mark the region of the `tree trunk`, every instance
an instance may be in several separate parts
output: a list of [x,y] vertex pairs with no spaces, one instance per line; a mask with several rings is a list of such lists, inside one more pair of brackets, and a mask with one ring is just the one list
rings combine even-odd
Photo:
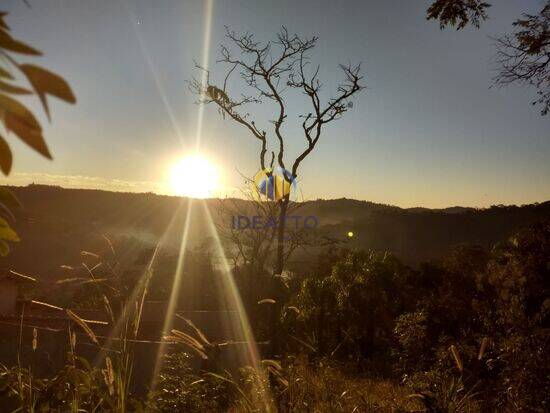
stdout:
[[281,312],[283,307],[283,301],[284,295],[281,290],[282,288],[282,280],[274,276],[282,274],[284,267],[285,223],[286,214],[288,209],[288,204],[289,200],[287,196],[281,200],[279,204],[279,215],[277,223],[277,246],[272,283],[272,295],[276,302],[271,307],[270,327],[271,335],[271,357],[275,356],[280,350],[280,333],[279,329]]
[[288,207],[289,200],[288,196],[280,201],[278,222],[277,223],[277,248],[275,264],[274,271],[274,275],[278,275],[282,274],[284,267],[284,255],[285,233],[285,223],[286,215]]

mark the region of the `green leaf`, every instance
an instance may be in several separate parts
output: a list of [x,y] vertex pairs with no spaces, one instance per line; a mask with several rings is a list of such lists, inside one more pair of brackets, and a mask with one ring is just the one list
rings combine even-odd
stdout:
[[7,143],[4,138],[0,134],[0,168],[5,175],[9,175],[12,165],[12,154],[8,144]]
[[23,105],[16,100],[0,93],[0,116],[3,111],[3,119],[5,127],[16,134],[20,139],[32,148],[47,158],[52,159],[51,155],[42,134],[40,125],[32,113]]
[[41,55],[41,52],[29,46],[24,43],[14,39],[5,31],[0,30],[0,48],[21,54],[34,55]]
[[10,250],[9,245],[5,242],[0,240],[0,256],[6,256],[8,255]]
[[17,86],[4,82],[0,80],[0,90],[1,90],[7,93],[16,94],[29,94],[33,93],[30,90]]
[[14,242],[19,242],[20,240],[19,236],[17,234],[9,225],[3,218],[0,218],[0,240],[4,240]]
[[46,94],[52,95],[69,103],[75,103],[76,99],[69,85],[63,78],[56,74],[34,65],[25,64],[19,66],[20,70],[25,74],[35,91],[39,96],[48,117],[50,116],[46,98]]

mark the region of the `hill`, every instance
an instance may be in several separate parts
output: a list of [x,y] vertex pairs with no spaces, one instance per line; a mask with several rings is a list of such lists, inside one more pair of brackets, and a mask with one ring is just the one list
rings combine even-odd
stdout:
[[[82,260],[80,250],[98,251],[106,245],[103,236],[133,240],[135,245],[154,247],[164,233],[167,247],[177,252],[189,203],[189,199],[145,193],[126,193],[64,188],[40,185],[31,185],[24,187],[10,187],[24,206],[16,212],[15,227],[22,239],[1,265],[18,271],[48,278],[57,278],[60,266],[77,264]],[[440,257],[456,244],[475,244],[488,247],[536,221],[550,218],[550,202],[519,206],[495,206],[485,209],[455,207],[444,209],[404,208],[344,198],[332,200],[319,200],[304,202],[297,213],[303,216],[316,215],[322,230],[342,240],[345,245],[356,248],[390,251],[410,265]],[[223,222],[218,214],[219,200],[211,199],[193,203],[188,248],[196,248],[208,240],[211,229],[204,204],[208,208],[217,225],[231,225],[231,222]],[[347,231],[353,231],[354,238],[346,238]]]

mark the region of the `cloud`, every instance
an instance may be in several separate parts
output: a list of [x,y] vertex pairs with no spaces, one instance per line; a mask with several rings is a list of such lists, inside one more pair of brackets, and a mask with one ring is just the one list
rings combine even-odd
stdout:
[[[39,184],[56,186],[60,186],[64,188],[87,189],[96,189],[108,191],[145,193],[150,192],[163,195],[173,195],[171,188],[167,182],[142,181],[131,181],[79,175],[63,175],[43,173],[27,173],[17,172],[9,175],[2,184],[16,186],[26,186],[32,184]],[[227,186],[221,186],[210,196],[215,197],[234,197],[239,198],[243,197],[242,188],[231,187]]]
[[13,173],[6,178],[5,185],[24,186],[31,184],[55,185],[67,188],[94,189],[122,192],[152,192],[162,194],[167,194],[170,192],[165,183],[149,181],[130,181],[78,175],[61,175],[42,173]]

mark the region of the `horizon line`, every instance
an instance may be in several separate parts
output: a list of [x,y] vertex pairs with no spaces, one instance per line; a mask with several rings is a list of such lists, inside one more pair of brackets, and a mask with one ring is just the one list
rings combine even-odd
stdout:
[[[181,198],[189,200],[211,200],[238,199],[243,201],[252,202],[249,199],[230,196],[223,197],[217,196],[202,198],[195,198],[188,196],[156,192],[154,191],[136,191],[113,188],[109,189],[97,187],[86,187],[64,186],[60,184],[50,183],[33,183],[23,184],[0,184],[0,187],[17,188],[25,188],[40,187],[55,188],[65,190],[90,191],[95,191],[124,194],[149,195],[172,198]],[[308,199],[300,201],[292,201],[298,203],[304,203],[326,201],[340,201],[342,200],[366,203],[400,209],[405,211],[409,210],[422,209],[432,211],[442,211],[457,208],[467,210],[484,211],[495,207],[500,208],[534,206],[550,202],[550,200],[538,201],[521,204],[495,204],[485,207],[456,205],[452,205],[444,207],[429,207],[421,206],[403,207],[397,205],[363,199],[344,197],[338,198],[324,198]]]

